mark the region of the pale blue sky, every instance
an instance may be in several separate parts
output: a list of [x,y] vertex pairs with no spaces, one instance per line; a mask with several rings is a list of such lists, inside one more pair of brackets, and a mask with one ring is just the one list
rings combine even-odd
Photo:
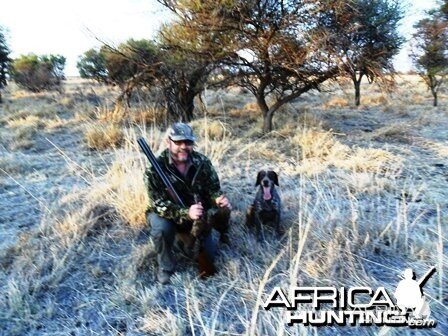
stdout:
[[[12,57],[30,53],[41,54],[61,54],[67,58],[65,73],[69,76],[78,74],[76,64],[79,56],[87,50],[101,44],[95,37],[105,41],[117,44],[131,38],[139,39],[144,38],[151,38],[161,23],[166,20],[166,13],[155,0],[7,0],[3,0],[0,11],[0,25],[8,29],[9,45],[12,51]],[[436,0],[407,0],[410,4],[407,17],[403,21],[403,31],[409,36],[412,26],[422,15],[425,10],[435,5]],[[397,70],[409,71],[410,63],[407,56],[409,50],[405,47],[395,62]]]

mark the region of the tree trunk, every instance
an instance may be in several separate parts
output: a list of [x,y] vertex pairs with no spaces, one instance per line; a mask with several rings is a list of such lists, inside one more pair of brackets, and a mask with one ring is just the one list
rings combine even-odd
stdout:
[[2,104],[3,103],[2,98],[2,94],[0,90],[0,104]]
[[438,96],[437,91],[433,91],[433,106],[436,107],[438,106]]
[[355,106],[360,106],[360,82],[355,82]]
[[116,106],[122,106],[124,102],[126,103],[127,107],[131,108],[131,103],[130,103],[132,95],[132,89],[128,87],[120,87],[121,92],[117,99],[115,103]]
[[272,126],[273,112],[269,111],[269,112],[263,115],[263,132],[264,134],[268,133],[272,131]]
[[185,122],[189,122],[193,120],[194,118],[194,110],[195,106],[194,105],[194,97],[195,97],[194,93],[187,91],[184,96],[185,97],[181,97],[182,104],[183,116],[182,116]]
[[432,75],[428,75],[428,81],[427,83],[430,90],[433,96],[433,105],[435,108],[438,104],[438,93],[437,95],[438,87],[438,82],[436,76]]
[[262,132],[265,134],[271,131],[272,131],[272,122],[273,112],[270,112],[270,110],[266,102],[265,97],[264,95],[258,95],[257,97],[256,95],[257,104],[261,111],[263,116],[263,127]]
[[360,87],[361,89],[361,85],[362,75],[359,76],[359,78],[356,78],[356,73],[353,77],[352,75],[352,80],[354,84],[355,94],[355,106],[360,106],[361,92]]
[[190,92],[186,92],[182,90],[178,92],[176,88],[172,89],[168,88],[167,90],[164,90],[166,103],[167,105],[168,115],[175,120],[179,120],[183,122],[189,122],[193,120],[194,116],[194,94]]

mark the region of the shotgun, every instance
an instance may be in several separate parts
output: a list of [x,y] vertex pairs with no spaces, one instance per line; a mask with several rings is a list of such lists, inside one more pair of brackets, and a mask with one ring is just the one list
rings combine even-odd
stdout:
[[436,266],[434,266],[429,270],[418,280],[418,285],[419,283],[420,288],[424,288],[423,287],[427,281],[432,276],[435,271],[436,273]]
[[[157,175],[162,181],[173,202],[182,207],[183,208],[187,208],[187,207],[175,190],[171,182],[167,177],[161,168],[149,146],[143,137],[136,140],[145,155],[148,159],[155,170]],[[216,269],[212,261],[211,261],[204,248],[201,246],[199,250],[198,257],[199,272],[201,279],[212,275],[216,273]],[[202,226],[195,222],[192,227]],[[200,236],[201,243],[203,239]],[[197,221],[203,220],[202,218]]]

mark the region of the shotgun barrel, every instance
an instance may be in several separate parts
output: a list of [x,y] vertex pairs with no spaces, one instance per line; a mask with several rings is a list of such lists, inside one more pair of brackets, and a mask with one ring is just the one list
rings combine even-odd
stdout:
[[170,181],[165,174],[159,165],[153,153],[144,138],[140,138],[136,140],[145,155],[148,159],[155,170],[157,174],[161,179],[165,186],[168,192],[173,199],[174,202],[184,208],[186,207],[184,203],[180,197],[175,190]]
[[436,273],[436,267],[434,266],[426,272],[418,281],[419,286],[422,288],[430,277],[432,276],[435,271]]

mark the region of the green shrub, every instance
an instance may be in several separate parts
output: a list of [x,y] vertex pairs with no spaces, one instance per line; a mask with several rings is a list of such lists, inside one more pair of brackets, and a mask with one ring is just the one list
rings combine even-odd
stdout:
[[63,79],[65,79],[63,71],[65,66],[66,58],[60,55],[46,55],[40,56],[33,54],[23,55],[13,61],[12,65],[11,74],[13,79],[19,87],[34,92],[38,92],[48,90],[59,90]]

